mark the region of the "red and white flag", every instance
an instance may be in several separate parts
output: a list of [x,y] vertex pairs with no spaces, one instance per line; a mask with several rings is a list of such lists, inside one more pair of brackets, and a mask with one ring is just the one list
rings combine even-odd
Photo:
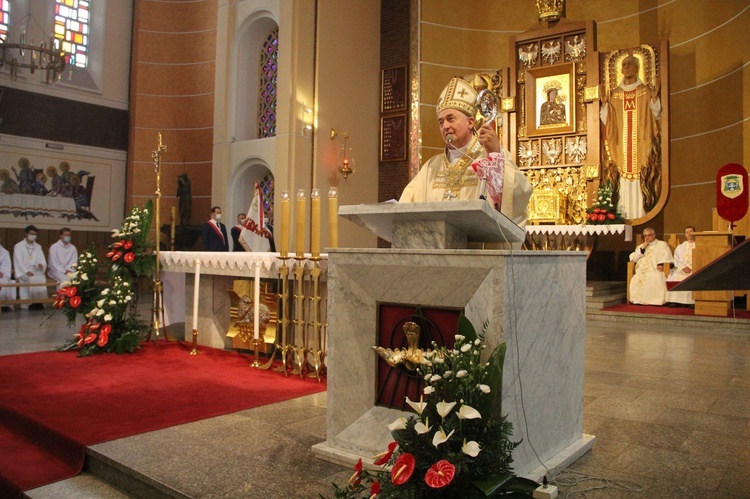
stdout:
[[272,236],[270,232],[266,227],[265,217],[263,209],[263,203],[262,194],[258,183],[255,183],[253,200],[249,209],[241,232],[239,237],[239,241],[246,251],[261,252],[266,252],[270,251],[270,242],[269,240]]

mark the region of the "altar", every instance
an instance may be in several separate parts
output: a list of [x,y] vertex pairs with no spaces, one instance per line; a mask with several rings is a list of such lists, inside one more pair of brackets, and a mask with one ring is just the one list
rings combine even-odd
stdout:
[[[329,249],[329,301],[327,441],[312,447],[319,458],[350,465],[361,459],[372,464],[372,456],[384,451],[392,438],[386,425],[410,413],[378,403],[377,356],[370,348],[377,344],[379,309],[394,304],[461,310],[478,329],[486,320],[489,325],[486,340],[488,352],[500,343],[507,342],[502,388],[502,407],[513,427],[513,440],[524,440],[513,454],[515,473],[537,480],[549,469],[569,464],[591,448],[595,437],[582,433],[585,330],[585,252],[558,251],[471,250],[457,247],[455,241],[471,241],[482,237],[483,231],[498,230],[508,242],[521,241],[525,233],[501,214],[479,207],[491,223],[462,226],[463,217],[452,216],[451,210],[467,208],[461,204],[474,202],[429,203],[430,227],[435,227],[435,219],[452,226],[441,232],[454,248]],[[420,224],[413,214],[417,205],[390,205],[383,210],[390,222],[367,221],[379,209],[371,206],[342,207],[340,211],[351,217],[361,216],[358,222],[387,234],[382,228],[393,223],[392,236],[403,245],[414,241],[404,236],[408,223]],[[424,233],[417,228],[413,234]]]

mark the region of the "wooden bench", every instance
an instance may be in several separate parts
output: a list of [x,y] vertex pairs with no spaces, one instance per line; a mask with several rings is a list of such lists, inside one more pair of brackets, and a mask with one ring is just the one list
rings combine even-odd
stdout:
[[[2,314],[2,306],[19,305],[37,303],[54,303],[56,299],[55,297],[48,297],[48,298],[4,300],[0,299],[0,314]],[[55,288],[60,284],[56,281],[49,281],[49,280],[44,283],[17,283],[0,284],[0,289],[9,288],[34,287],[53,287]]]

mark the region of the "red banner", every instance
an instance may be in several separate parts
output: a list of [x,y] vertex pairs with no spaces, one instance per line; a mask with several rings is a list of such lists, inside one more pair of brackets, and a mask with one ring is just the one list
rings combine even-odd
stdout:
[[718,171],[716,181],[717,212],[724,219],[730,222],[735,222],[744,217],[748,209],[748,175],[746,170],[742,165],[733,163],[725,165]]

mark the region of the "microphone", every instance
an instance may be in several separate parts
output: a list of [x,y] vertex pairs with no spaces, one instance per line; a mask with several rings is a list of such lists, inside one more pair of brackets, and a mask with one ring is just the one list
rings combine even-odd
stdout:
[[[446,135],[446,140],[448,147],[459,152],[464,156],[472,161],[472,164],[476,159],[470,156],[460,149],[456,147],[452,144],[454,137],[453,133]],[[479,186],[480,194],[479,199],[486,200],[485,192],[486,188],[486,178],[480,178],[480,182]]]

